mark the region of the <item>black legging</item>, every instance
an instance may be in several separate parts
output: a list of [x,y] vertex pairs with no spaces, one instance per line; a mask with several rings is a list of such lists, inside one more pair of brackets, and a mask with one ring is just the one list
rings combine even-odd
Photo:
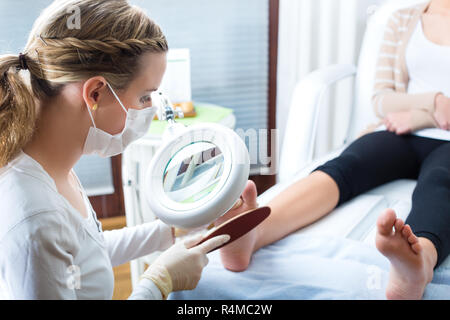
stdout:
[[373,188],[397,179],[417,179],[417,185],[412,196],[412,209],[405,223],[409,224],[415,234],[419,237],[424,237],[433,242],[438,254],[437,268],[450,253],[450,141],[427,138],[410,135],[399,135],[386,131],[381,131],[365,135],[354,142],[338,157],[315,169],[326,173],[336,181],[340,194],[338,206],[347,201]]

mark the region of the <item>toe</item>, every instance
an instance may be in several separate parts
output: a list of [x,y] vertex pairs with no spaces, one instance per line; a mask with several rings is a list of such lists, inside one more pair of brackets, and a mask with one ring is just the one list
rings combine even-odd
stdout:
[[257,201],[257,188],[255,183],[251,180],[249,180],[242,194],[242,198],[244,202],[247,206],[251,208],[255,208],[258,206]]
[[408,238],[408,242],[412,245],[418,242],[418,238],[413,234],[411,234]]
[[257,191],[256,184],[252,180],[248,180],[246,187],[242,193],[240,198],[230,210],[213,222],[216,227],[217,226],[244,212],[258,207],[257,198]]
[[402,234],[405,239],[407,239],[412,235],[413,235],[412,229],[411,229],[409,225],[405,225],[402,230]]
[[404,229],[406,229],[407,237],[408,241],[411,245],[416,243],[420,241],[419,240],[418,237],[414,234],[410,226],[409,225],[405,225]]
[[417,254],[419,254],[422,250],[422,246],[418,240],[417,242],[411,245],[412,250]]
[[396,219],[394,226],[396,232],[402,232],[402,231],[404,224],[403,220],[399,219]]
[[386,236],[392,234],[392,229],[396,220],[396,216],[395,212],[391,209],[386,209],[379,217],[377,221],[377,228],[379,233]]

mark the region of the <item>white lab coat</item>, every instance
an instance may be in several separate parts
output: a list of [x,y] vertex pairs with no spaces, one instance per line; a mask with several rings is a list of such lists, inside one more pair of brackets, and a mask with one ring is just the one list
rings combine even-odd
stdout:
[[[171,228],[159,221],[113,231],[102,231],[101,226],[80,183],[79,183],[90,216],[85,220],[76,209],[59,193],[53,180],[38,162],[23,152],[0,171],[0,291],[6,299],[112,299],[114,285],[113,266],[119,265],[152,252],[164,250],[171,246],[173,242]],[[161,292],[149,279],[143,279],[132,293],[131,299],[161,299]]]

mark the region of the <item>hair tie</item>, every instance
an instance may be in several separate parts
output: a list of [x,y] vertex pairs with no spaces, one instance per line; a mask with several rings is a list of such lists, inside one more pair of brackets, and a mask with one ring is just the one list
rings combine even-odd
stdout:
[[20,69],[23,70],[28,70],[28,66],[26,61],[26,57],[25,54],[20,53],[19,56]]

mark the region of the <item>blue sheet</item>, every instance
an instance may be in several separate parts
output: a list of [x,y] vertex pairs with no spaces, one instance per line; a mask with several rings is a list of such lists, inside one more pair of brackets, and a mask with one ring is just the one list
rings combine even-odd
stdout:
[[[237,273],[228,271],[222,267],[218,250],[209,255],[210,262],[203,272],[201,280],[195,290],[172,293],[168,299],[203,299],[207,300],[222,299],[240,300],[251,299],[287,299],[385,299],[385,288],[388,280],[389,262],[375,247],[362,242],[345,238],[293,234],[256,252],[253,256],[250,266],[245,272]],[[424,295],[424,299],[450,299],[450,259],[448,258],[435,272],[433,282],[428,285]]]

